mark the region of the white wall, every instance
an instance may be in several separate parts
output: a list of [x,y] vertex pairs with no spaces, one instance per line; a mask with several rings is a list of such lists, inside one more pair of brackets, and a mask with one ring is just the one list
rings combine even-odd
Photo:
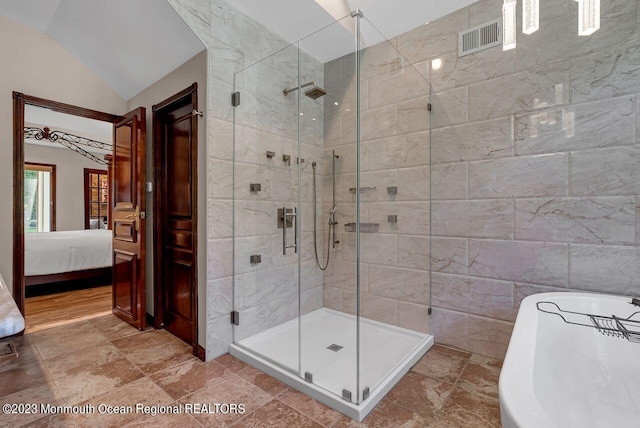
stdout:
[[[206,102],[207,52],[203,51],[166,76],[130,99],[127,103],[128,111],[140,106],[145,107],[147,115],[147,142],[146,146],[147,154],[147,176],[146,181],[152,181],[153,154],[152,137],[152,106],[159,103],[196,82],[198,83],[198,107],[200,111],[206,111]],[[199,301],[198,316],[199,326],[198,343],[204,347],[206,334],[206,201],[206,117],[200,117],[198,125],[198,216],[199,220],[198,229],[198,287]],[[153,193],[147,193],[146,205],[147,217],[147,264],[146,279],[147,283],[146,292],[146,311],[154,315],[153,282]]]
[[25,144],[25,162],[43,163],[56,165],[56,231],[81,230],[85,225],[84,210],[84,168],[107,170],[106,166],[97,163],[66,148],[58,148],[29,144]]
[[0,80],[0,184],[0,201],[0,243],[0,272],[11,291],[13,282],[12,263],[12,235],[13,163],[13,129],[12,90],[35,96],[115,114],[123,114],[126,110],[126,101],[59,45],[46,35],[27,26],[0,17]]

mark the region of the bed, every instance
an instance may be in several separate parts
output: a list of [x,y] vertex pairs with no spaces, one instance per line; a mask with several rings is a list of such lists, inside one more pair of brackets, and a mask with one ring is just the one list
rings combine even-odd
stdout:
[[99,277],[110,277],[112,262],[112,230],[90,229],[89,230],[63,231],[25,234],[25,286]]

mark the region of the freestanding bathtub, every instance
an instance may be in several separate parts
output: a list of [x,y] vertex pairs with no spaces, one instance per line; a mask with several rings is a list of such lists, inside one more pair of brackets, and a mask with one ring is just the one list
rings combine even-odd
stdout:
[[568,292],[531,295],[522,301],[499,380],[499,395],[503,428],[543,428],[547,427],[614,428],[640,427],[640,306],[633,305],[630,297]]

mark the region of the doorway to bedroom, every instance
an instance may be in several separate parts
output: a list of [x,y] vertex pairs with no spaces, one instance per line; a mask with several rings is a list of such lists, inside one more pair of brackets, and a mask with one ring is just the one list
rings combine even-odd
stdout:
[[26,332],[33,332],[81,320],[112,314],[112,253],[110,185],[113,144],[113,123],[60,112],[33,105],[26,105],[24,115],[24,190],[24,259]]

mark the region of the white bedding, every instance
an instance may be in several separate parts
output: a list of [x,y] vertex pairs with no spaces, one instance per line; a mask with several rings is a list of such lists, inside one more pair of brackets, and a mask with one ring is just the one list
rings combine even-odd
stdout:
[[107,267],[112,265],[112,230],[89,229],[91,230],[63,231],[25,234],[25,276],[44,275]]

